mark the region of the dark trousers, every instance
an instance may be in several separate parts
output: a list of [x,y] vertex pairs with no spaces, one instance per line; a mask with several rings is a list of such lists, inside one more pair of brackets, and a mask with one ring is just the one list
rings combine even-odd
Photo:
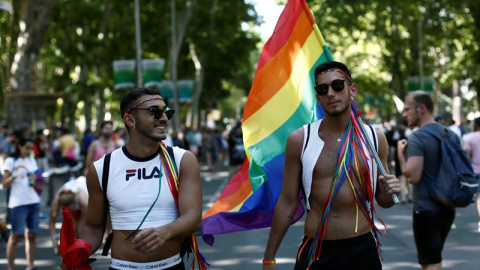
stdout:
[[[324,240],[323,242],[319,260],[314,261],[311,265],[310,269],[313,270],[317,269],[326,270],[378,270],[382,269],[382,265],[379,256],[376,242],[371,232],[352,238],[337,240]],[[308,253],[313,241],[311,238],[307,244],[301,252],[299,259],[297,259],[294,270],[305,270],[308,266]],[[305,235],[301,247],[304,244],[308,237]]]

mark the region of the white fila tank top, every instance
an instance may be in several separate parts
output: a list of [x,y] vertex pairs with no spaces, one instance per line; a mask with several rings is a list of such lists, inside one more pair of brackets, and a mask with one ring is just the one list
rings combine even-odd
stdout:
[[[161,180],[161,191],[158,199],[154,206],[142,225],[140,229],[156,227],[171,223],[178,218],[178,209],[171,193],[165,171],[161,165],[159,152],[145,158],[138,158],[131,155],[124,146],[112,152],[111,156],[107,190],[107,196],[110,206],[110,213],[113,230],[135,230],[138,226],[155,200],[158,193],[159,183],[159,176],[162,175]],[[100,185],[102,187],[102,177],[103,173],[104,157],[93,163],[98,176]],[[176,165],[179,173],[181,160],[186,150],[177,147],[173,147]]]

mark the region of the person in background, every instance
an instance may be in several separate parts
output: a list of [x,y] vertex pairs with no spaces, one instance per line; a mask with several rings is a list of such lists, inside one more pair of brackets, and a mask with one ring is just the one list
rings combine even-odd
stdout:
[[43,129],[39,129],[36,133],[35,139],[34,142],[34,152],[37,163],[39,167],[42,171],[47,171],[49,168],[48,158],[47,154],[48,148],[48,142]]
[[35,172],[38,168],[36,161],[31,155],[34,147],[34,143],[31,139],[23,138],[19,138],[16,147],[16,152],[5,160],[4,169],[4,173],[2,181],[4,187],[10,187],[11,191],[8,204],[10,215],[12,229],[8,240],[6,253],[8,262],[7,269],[14,270],[15,266],[14,262],[16,257],[18,243],[24,235],[25,237],[25,249],[27,265],[27,270],[34,270],[34,264],[36,248],[36,236],[39,230],[40,197],[34,188],[37,185]]
[[124,146],[128,140],[129,135],[125,128],[119,127],[114,131],[113,138],[113,139],[117,145],[122,146]]
[[86,222],[86,216],[88,201],[88,192],[85,175],[71,180],[62,185],[62,186],[56,193],[52,201],[49,224],[49,229],[55,254],[58,254],[58,239],[56,232],[56,222],[63,207],[69,208],[73,216],[73,221],[75,234],[78,238],[80,228],[84,226]]
[[216,164],[223,166],[228,148],[229,147],[225,148],[225,145],[229,145],[228,144],[225,140],[222,135],[222,129],[218,128],[216,128],[214,133],[214,137],[216,142],[217,148],[217,155]]
[[96,140],[96,137],[94,133],[91,129],[92,128],[86,128],[82,140],[82,144],[81,155],[85,157],[86,157],[91,143]]
[[120,147],[117,142],[113,140],[113,122],[109,121],[105,121],[101,123],[100,128],[99,137],[91,143],[88,149],[85,161],[84,175],[86,175],[87,171],[91,164],[99,159],[105,155],[112,152],[116,149]]
[[246,157],[246,153],[243,140],[243,135],[240,123],[233,128],[230,131],[228,142],[229,148],[229,170],[230,178],[237,174]]
[[443,124],[448,127],[451,130],[458,136],[461,141],[462,137],[462,132],[459,126],[455,124],[455,120],[454,122],[452,113],[448,112],[445,112],[443,115]]
[[[480,116],[474,120],[474,131],[465,136],[463,147],[467,154],[470,160],[475,173],[480,176]],[[480,187],[477,193],[476,205],[477,211],[480,218]],[[480,219],[478,225],[478,230],[480,233]]]
[[67,165],[71,167],[77,165],[77,159],[75,151],[76,146],[76,142],[74,137],[68,133],[68,129],[59,127],[55,129],[57,139],[53,142],[54,154],[56,161],[57,166]]
[[205,156],[207,164],[207,170],[212,170],[214,169],[216,164],[215,160],[217,156],[217,151],[218,147],[214,135],[213,129],[209,128],[208,128],[205,133],[202,140],[202,146],[203,152]]
[[[413,228],[415,243],[417,248],[418,262],[424,270],[442,269],[442,251],[445,242],[454,220],[456,210],[435,202],[430,195],[428,184],[433,181],[441,163],[441,153],[440,142],[432,135],[422,130],[430,130],[439,134],[444,130],[445,126],[439,123],[435,122],[433,115],[433,101],[431,96],[427,93],[423,91],[416,91],[410,93],[406,96],[403,117],[406,117],[409,127],[420,127],[408,137],[408,140],[400,140],[398,143],[398,157],[402,172],[406,178],[413,186]],[[460,143],[460,138],[456,138],[459,145]]]

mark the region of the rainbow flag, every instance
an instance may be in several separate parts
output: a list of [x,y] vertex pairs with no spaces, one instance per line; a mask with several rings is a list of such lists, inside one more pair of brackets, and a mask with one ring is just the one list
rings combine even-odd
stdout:
[[[332,58],[305,0],[289,0],[284,9],[270,38],[263,48],[252,85],[244,111],[242,129],[247,158],[237,174],[229,182],[216,202],[203,216],[200,230],[206,243],[213,245],[213,235],[246,230],[270,227],[272,222],[274,209],[282,187],[285,144],[289,134],[303,125],[323,117],[323,110],[318,106],[314,89],[314,70],[317,65]],[[304,209],[300,202],[293,223],[303,215]]]

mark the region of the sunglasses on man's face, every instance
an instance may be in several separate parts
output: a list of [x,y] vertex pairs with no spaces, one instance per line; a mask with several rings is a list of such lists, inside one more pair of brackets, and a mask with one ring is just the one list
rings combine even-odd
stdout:
[[165,113],[169,121],[172,118],[175,112],[175,110],[169,109],[163,109],[152,107],[150,108],[135,108],[131,110],[142,110],[149,111],[152,116],[153,114],[154,118],[155,119],[159,119],[162,117],[163,113]]
[[330,83],[332,84],[320,84],[315,86],[314,88],[318,95],[324,95],[328,94],[329,89],[330,85],[335,92],[339,92],[343,90],[345,85],[345,80],[337,79],[334,80]]

